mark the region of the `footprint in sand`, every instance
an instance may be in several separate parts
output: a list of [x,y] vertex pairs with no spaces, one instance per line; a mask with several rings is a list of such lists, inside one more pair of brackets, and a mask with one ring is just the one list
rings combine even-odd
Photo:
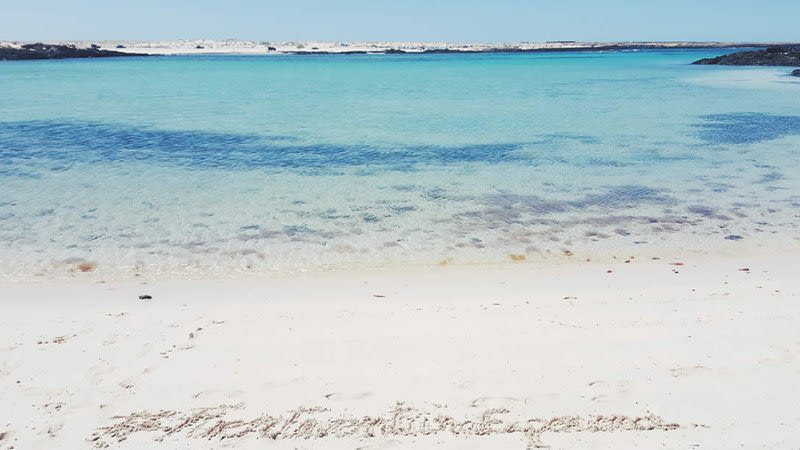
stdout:
[[242,390],[209,390],[207,391],[199,391],[192,395],[192,399],[202,399],[205,401],[212,401],[213,399],[217,399],[222,402],[232,399],[241,398],[246,397],[246,392]]
[[509,397],[480,397],[475,399],[470,403],[470,407],[485,409],[511,409],[515,406],[525,402],[519,398]]
[[48,428],[47,433],[49,437],[53,438],[57,436],[58,432],[60,432],[63,428],[63,424],[58,424]]
[[348,400],[363,400],[373,396],[374,394],[371,392],[362,392],[353,394],[332,393],[326,394],[324,397],[329,400],[335,401]]
[[586,385],[591,388],[592,395],[591,400],[601,402],[611,397],[625,397],[628,393],[628,383],[623,381],[615,381],[595,380]]
[[389,440],[378,444],[365,446],[361,447],[357,447],[356,450],[378,450],[396,448],[402,445],[402,442],[398,440]]
[[5,448],[3,444],[8,444],[11,446],[7,448],[13,448],[13,445],[11,445],[12,438],[13,434],[13,432],[9,431],[3,431],[1,432],[0,433],[0,449]]
[[682,377],[692,375],[702,371],[707,370],[707,368],[703,366],[696,365],[694,366],[690,366],[674,368],[669,370],[671,377]]
[[54,413],[58,412],[63,408],[64,404],[63,402],[52,402],[44,404],[40,407],[51,414]]
[[37,345],[58,344],[62,344],[72,337],[77,337],[76,333],[71,335],[71,336],[66,335],[62,336],[58,336],[53,338],[49,340],[41,340],[37,341]]

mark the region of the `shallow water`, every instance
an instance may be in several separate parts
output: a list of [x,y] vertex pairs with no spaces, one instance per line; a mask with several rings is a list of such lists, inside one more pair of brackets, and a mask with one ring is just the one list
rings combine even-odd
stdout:
[[785,69],[692,66],[687,63],[716,51],[643,51],[635,52],[462,55],[210,56],[20,62],[0,64],[0,231],[0,274],[7,277],[65,274],[83,269],[116,275],[290,270],[448,263],[490,263],[524,259],[553,261],[632,255],[741,252],[749,249],[799,247],[800,81],[789,78]]

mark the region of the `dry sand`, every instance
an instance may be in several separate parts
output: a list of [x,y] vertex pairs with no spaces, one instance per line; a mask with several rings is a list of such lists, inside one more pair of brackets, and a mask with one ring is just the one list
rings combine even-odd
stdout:
[[522,449],[546,446],[553,448],[800,448],[800,311],[797,254],[715,259],[623,261],[613,265],[581,263],[545,267],[527,262],[489,267],[459,267],[292,275],[201,281],[176,280],[99,282],[80,279],[17,284],[0,287],[0,449],[158,448],[327,449]]

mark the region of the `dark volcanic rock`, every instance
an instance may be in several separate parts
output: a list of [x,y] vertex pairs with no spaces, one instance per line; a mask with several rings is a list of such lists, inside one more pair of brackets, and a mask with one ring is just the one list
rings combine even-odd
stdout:
[[102,50],[98,46],[94,45],[89,48],[78,48],[73,45],[65,45],[36,43],[22,45],[21,48],[7,47],[0,47],[0,60],[30,60],[53,59],[80,58],[119,57],[126,56],[147,56],[143,54],[139,54]]
[[795,70],[790,74],[797,77],[800,77],[800,69],[797,69]]
[[737,52],[712,58],[702,59],[691,63],[701,65],[724,65],[747,66],[800,66],[800,46],[788,46],[784,47],[772,47],[761,50]]

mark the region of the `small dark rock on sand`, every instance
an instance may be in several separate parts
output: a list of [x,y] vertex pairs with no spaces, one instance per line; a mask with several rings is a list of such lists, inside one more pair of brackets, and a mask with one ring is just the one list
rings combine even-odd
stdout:
[[152,299],[152,296],[148,295],[140,295],[138,298],[141,300],[148,300]]
[[744,238],[740,235],[733,235],[733,234],[725,237],[724,239],[728,240],[737,241],[741,240]]

